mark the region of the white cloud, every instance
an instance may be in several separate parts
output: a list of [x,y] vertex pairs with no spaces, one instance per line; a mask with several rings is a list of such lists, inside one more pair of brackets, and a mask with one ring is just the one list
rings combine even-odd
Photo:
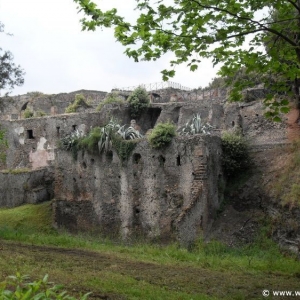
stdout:
[[[79,21],[80,17],[77,12],[76,4],[71,0],[0,0],[0,19],[5,25],[6,31],[15,34],[11,37],[1,34],[1,47],[6,50],[10,50],[14,55],[16,64],[20,64],[26,73],[24,86],[13,89],[13,94],[22,94],[32,91],[41,91],[45,93],[54,93],[74,91],[80,89],[88,89],[108,91],[115,87],[124,87],[161,81],[161,70],[168,67],[168,57],[164,57],[156,62],[144,62],[136,63],[123,54],[126,49],[116,42],[112,30],[106,29],[93,32],[82,32]],[[204,62],[196,72],[190,72],[186,66],[176,67],[177,75],[171,80],[192,88],[207,85],[216,72],[211,67],[210,63]],[[122,1],[118,0],[99,0],[99,4],[103,9],[117,7],[120,12],[126,14],[131,20],[137,12],[133,11],[135,0]]]

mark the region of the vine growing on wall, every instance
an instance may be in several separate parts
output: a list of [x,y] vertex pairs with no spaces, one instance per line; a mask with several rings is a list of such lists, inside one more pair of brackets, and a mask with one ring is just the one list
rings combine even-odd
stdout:
[[246,140],[241,134],[235,133],[225,132],[222,136],[222,149],[223,153],[222,158],[222,163],[224,172],[227,177],[235,177],[242,172],[250,168],[250,158],[248,149],[248,145]]
[[6,131],[0,128],[0,164],[5,164],[6,162],[6,151],[8,147],[8,142],[6,138]]

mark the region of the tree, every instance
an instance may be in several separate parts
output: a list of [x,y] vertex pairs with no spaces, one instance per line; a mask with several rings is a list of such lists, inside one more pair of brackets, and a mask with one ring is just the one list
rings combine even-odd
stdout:
[[[25,74],[23,70],[22,70],[20,66],[16,66],[14,62],[13,61],[13,56],[11,52],[10,51],[6,51],[2,52],[2,48],[0,48],[0,91],[9,89],[10,90],[14,88],[16,86],[21,86],[24,82],[23,74],[24,75]],[[1,21],[0,24],[0,33],[4,33],[4,25]]]
[[[117,40],[127,47],[125,53],[136,61],[143,60],[156,60],[166,53],[172,51],[176,57],[170,61],[171,69],[162,71],[164,81],[175,75],[174,67],[179,64],[186,63],[192,72],[196,70],[202,58],[211,58],[214,65],[221,64],[220,75],[226,77],[229,84],[233,83],[231,94],[231,100],[240,100],[242,89],[255,84],[245,80],[238,80],[234,77],[241,68],[255,75],[262,75],[262,81],[270,92],[264,102],[269,108],[269,117],[278,118],[278,113],[287,111],[288,101],[278,96],[291,92],[287,82],[295,82],[300,76],[300,0],[164,0],[137,0],[137,8],[140,12],[138,19],[132,24],[126,21],[124,17],[119,16],[116,9],[102,12],[92,0],[74,0],[86,15],[81,21],[84,30],[94,30],[98,27],[114,27],[114,33]],[[274,82],[270,83],[270,79],[275,77],[279,79]],[[269,42],[269,48],[267,52],[265,47]]]

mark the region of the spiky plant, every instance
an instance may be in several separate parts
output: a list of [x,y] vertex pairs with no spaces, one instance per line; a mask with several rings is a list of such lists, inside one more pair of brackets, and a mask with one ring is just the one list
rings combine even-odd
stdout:
[[143,138],[143,135],[137,130],[136,130],[131,126],[127,128],[126,129],[126,125],[122,125],[117,132],[124,140],[131,140],[136,139]]
[[84,134],[77,129],[73,131],[72,132],[61,139],[61,144],[63,149],[67,150],[71,150],[78,141],[80,138],[84,137]]
[[186,135],[204,134],[208,135],[211,133],[211,129],[214,127],[209,124],[209,123],[202,124],[202,120],[200,114],[195,114],[197,115],[194,115],[190,121],[189,121],[183,126],[178,130],[179,135],[188,136]]
[[98,144],[99,153],[100,153],[104,150],[106,152],[110,151],[112,148],[112,138],[115,133],[119,130],[121,126],[113,119],[111,119],[107,125],[101,128],[100,132],[101,134]]

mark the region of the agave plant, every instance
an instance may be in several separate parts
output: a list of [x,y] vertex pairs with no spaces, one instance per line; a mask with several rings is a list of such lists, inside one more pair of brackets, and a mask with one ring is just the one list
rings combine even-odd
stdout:
[[72,132],[61,139],[62,148],[66,150],[71,150],[75,144],[76,144],[79,139],[79,138],[84,137],[84,134],[77,129],[73,131]]
[[179,135],[191,135],[203,133],[204,134],[209,135],[211,130],[213,127],[208,123],[202,124],[202,122],[200,114],[195,114],[197,115],[194,115],[190,121],[189,121],[183,126],[178,130]]
[[124,140],[131,140],[136,139],[143,138],[143,135],[137,130],[136,130],[131,126],[127,128],[124,127],[127,125],[123,125],[122,128],[121,126],[117,132]]
[[111,119],[107,125],[101,128],[101,136],[99,141],[98,144],[99,153],[100,153],[104,150],[106,152],[110,151],[112,147],[112,137],[120,128],[120,126],[115,120]]

